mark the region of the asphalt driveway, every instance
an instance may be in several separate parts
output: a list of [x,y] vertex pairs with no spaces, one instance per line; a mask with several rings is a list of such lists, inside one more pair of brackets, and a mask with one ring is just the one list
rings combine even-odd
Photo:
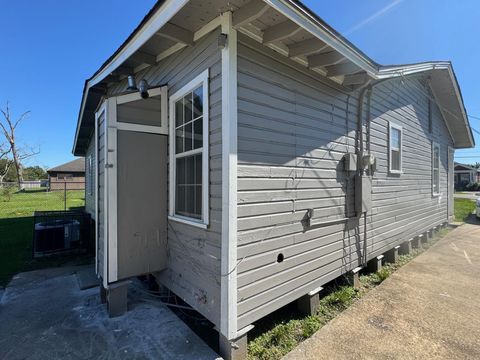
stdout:
[[289,360],[298,359],[425,359],[480,359],[480,224],[472,217],[471,222],[455,229],[428,250],[397,271],[389,278],[317,332],[314,336],[303,343],[284,358]]

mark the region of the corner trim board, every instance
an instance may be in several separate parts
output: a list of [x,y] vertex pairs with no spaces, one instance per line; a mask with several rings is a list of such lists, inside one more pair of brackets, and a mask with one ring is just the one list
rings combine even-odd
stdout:
[[227,34],[227,46],[221,50],[222,76],[222,221],[221,252],[221,290],[220,331],[227,339],[232,340],[238,338],[237,327],[237,205],[237,96],[237,31],[233,28],[232,13],[228,12],[221,15],[221,32]]
[[108,283],[114,282],[118,280],[118,264],[117,213],[117,150],[117,130],[115,126],[117,115],[117,109],[116,98],[111,98],[107,100],[106,124],[105,135],[105,179],[106,183],[105,190],[106,191],[105,202],[107,205],[105,213],[107,218],[104,228],[105,227],[107,234],[106,238],[107,243],[108,269]]

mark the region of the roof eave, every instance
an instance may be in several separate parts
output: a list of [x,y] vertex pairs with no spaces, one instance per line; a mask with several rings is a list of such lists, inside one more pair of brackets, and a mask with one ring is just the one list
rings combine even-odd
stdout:
[[72,152],[75,154],[82,154],[77,148],[78,142],[78,138],[83,119],[85,106],[90,89],[102,81],[127,59],[139,49],[143,45],[169,20],[189,1],[187,0],[166,0],[162,1],[158,1],[144,18],[139,25],[113,55],[96,71],[92,77],[85,82],[81,105],[79,114]]
[[[447,70],[451,78],[455,94],[466,129],[466,141],[456,141],[455,148],[473,147],[475,143],[464,105],[459,85],[450,62],[446,61],[428,62],[395,66],[381,66],[375,62],[327,24],[298,0],[262,0],[273,8],[326,43],[347,58],[374,79],[384,79],[413,74],[433,70]],[[122,45],[85,84],[79,116],[73,149],[73,154],[84,155],[78,148],[78,138],[90,89],[98,84],[126,59],[136,51],[177,12],[186,4],[189,0],[167,0],[156,4],[138,27]]]

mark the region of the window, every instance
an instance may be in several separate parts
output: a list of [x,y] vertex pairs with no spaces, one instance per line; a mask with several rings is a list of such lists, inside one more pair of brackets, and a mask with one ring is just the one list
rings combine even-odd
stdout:
[[439,195],[440,193],[440,147],[437,143],[433,143],[432,148],[432,191],[433,195]]
[[390,123],[389,128],[389,171],[392,173],[402,173],[402,144],[403,140],[402,127],[392,123]]
[[64,173],[61,173],[57,174],[57,180],[61,180],[65,181],[69,180],[73,180],[73,175],[71,174]]
[[170,186],[170,218],[193,224],[206,226],[208,222],[208,72],[204,72],[170,98],[170,179],[173,185]]

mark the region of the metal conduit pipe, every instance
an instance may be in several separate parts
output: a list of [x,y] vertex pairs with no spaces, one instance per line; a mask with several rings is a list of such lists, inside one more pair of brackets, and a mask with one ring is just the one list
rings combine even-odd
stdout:
[[[370,155],[371,147],[371,100],[373,91],[375,87],[389,80],[397,80],[397,76],[392,78],[389,78],[370,81],[363,85],[358,102],[357,121],[357,152],[359,165],[362,164],[362,159],[364,150],[363,141],[363,107],[365,100],[365,96],[367,96],[367,102],[365,111],[366,115],[366,143],[367,151]],[[367,222],[366,211],[364,214],[364,254],[362,261],[365,266],[368,258],[367,253]],[[370,166],[368,170],[368,176],[373,176],[372,171]],[[363,175],[364,170],[362,166],[359,166],[360,170],[360,175]],[[418,75],[413,77],[419,77]]]

